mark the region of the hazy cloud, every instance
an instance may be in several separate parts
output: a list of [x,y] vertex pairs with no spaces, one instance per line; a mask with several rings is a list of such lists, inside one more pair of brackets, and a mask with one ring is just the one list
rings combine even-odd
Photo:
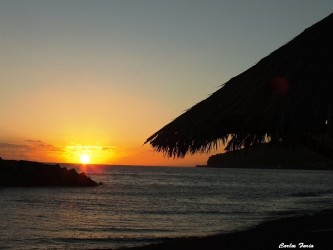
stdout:
[[111,146],[106,146],[101,149],[104,151],[114,151],[116,148],[117,147]]
[[11,149],[9,150],[16,149],[20,149],[29,148],[29,146],[20,144],[3,143],[2,143],[0,141],[0,150],[3,149]]
[[34,159],[39,156],[42,155],[51,154],[55,152],[62,152],[63,148],[52,145],[44,142],[40,140],[26,140],[22,142],[24,143],[14,143],[0,142],[0,157],[7,159]]
[[26,142],[35,143],[42,143],[42,141],[40,140],[25,140]]

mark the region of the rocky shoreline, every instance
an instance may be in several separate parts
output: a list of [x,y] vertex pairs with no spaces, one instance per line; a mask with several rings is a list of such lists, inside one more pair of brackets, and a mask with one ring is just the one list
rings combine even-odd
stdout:
[[101,185],[90,178],[83,172],[79,173],[74,169],[67,170],[65,167],[61,167],[58,163],[54,165],[30,161],[26,161],[20,160],[21,161],[11,160],[4,160],[0,158],[0,187],[92,187]]

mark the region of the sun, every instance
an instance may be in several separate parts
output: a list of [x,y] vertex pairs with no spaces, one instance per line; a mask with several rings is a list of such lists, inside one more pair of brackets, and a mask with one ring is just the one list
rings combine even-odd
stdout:
[[89,164],[90,162],[90,156],[87,154],[82,154],[80,157],[80,162],[83,164]]

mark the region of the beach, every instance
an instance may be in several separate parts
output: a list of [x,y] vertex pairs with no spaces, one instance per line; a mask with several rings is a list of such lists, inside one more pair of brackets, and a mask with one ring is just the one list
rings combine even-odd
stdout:
[[164,250],[169,249],[178,250],[195,250],[208,249],[212,250],[217,249],[231,250],[258,249],[315,249],[326,250],[333,249],[333,210],[327,210],[314,214],[280,219],[262,223],[255,227],[242,231],[227,234],[223,234],[205,237],[182,238],[170,240],[164,243],[157,244],[146,246],[129,248],[133,250]]

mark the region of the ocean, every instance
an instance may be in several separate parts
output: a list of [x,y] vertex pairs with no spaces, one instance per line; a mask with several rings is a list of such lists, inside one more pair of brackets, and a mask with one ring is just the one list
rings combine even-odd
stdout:
[[[0,249],[109,249],[160,242],[170,238],[188,236],[199,236],[230,232],[247,228],[269,219],[315,212],[333,208],[333,171],[250,169],[177,168],[165,167],[94,166],[82,167],[93,180],[104,183],[100,186],[85,188],[0,188]],[[74,167],[80,170],[80,165]]]

